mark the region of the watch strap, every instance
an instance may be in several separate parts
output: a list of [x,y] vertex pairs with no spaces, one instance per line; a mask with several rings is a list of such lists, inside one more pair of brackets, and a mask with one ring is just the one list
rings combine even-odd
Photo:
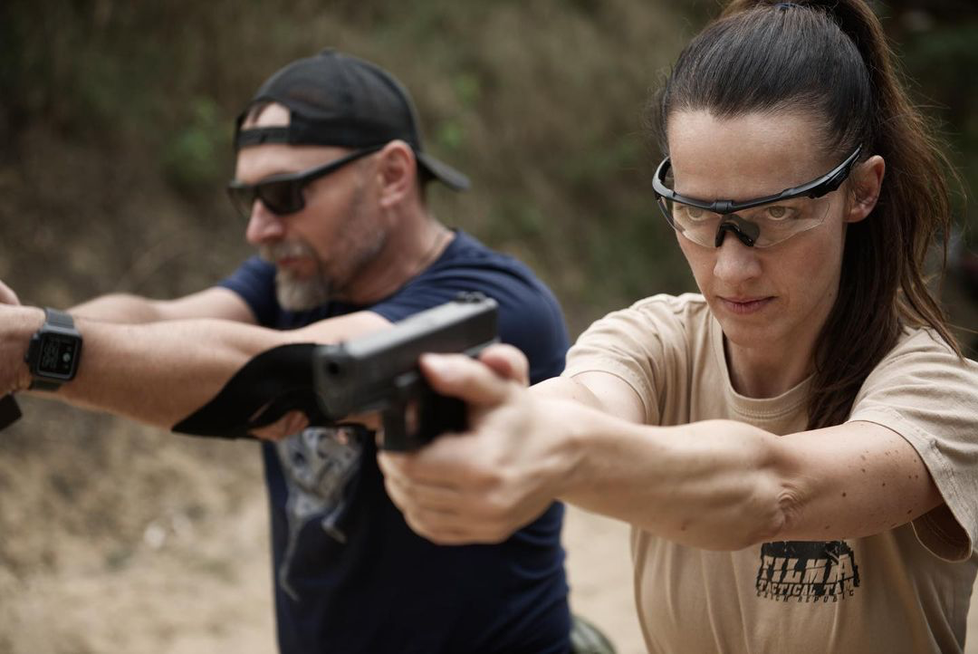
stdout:
[[52,325],[73,330],[75,328],[73,318],[66,312],[51,308],[45,308],[46,324]]
[[58,381],[48,381],[35,378],[31,383],[28,390],[57,391],[64,382]]

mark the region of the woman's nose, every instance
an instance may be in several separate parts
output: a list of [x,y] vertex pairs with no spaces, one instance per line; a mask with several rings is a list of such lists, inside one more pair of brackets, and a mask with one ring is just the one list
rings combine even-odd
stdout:
[[727,236],[716,250],[716,257],[714,269],[714,276],[727,284],[738,284],[757,277],[761,274],[761,265],[755,249],[744,244],[738,238]]

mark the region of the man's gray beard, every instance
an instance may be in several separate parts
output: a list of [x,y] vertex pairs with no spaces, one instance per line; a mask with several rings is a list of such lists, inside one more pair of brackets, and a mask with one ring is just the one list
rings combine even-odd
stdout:
[[[321,269],[309,278],[298,277],[286,269],[276,268],[275,282],[277,303],[284,309],[290,311],[301,311],[313,309],[326,303],[331,297],[332,283],[323,273]],[[266,261],[273,262],[281,258],[300,257],[307,257],[318,261],[316,253],[306,243],[299,241],[289,241],[259,246],[259,256]]]
[[296,312],[313,309],[326,303],[331,298],[331,282],[319,273],[307,279],[296,278],[288,271],[278,269],[276,273],[276,296],[279,304],[284,310]]
[[[280,268],[276,268],[276,296],[279,306],[286,310],[295,312],[310,310],[323,305],[344,291],[324,271],[320,261],[316,274],[308,278],[296,277],[292,272]],[[345,279],[354,280],[375,259],[387,243],[387,234],[368,235],[364,233],[354,235],[354,240],[360,240],[360,243],[350,243],[350,248],[359,250]],[[274,261],[280,258],[295,257],[308,257],[318,261],[318,256],[312,248],[302,241],[293,241],[260,246],[259,251],[260,256],[267,261]],[[366,239],[370,240],[369,244],[362,243]],[[350,228],[357,229],[357,225]]]
[[316,260],[318,269],[316,274],[306,279],[295,277],[291,272],[276,268],[276,297],[281,308],[290,311],[304,311],[314,309],[343,294],[348,284],[359,277],[363,270],[380,254],[387,242],[387,234],[377,231],[376,225],[366,220],[363,213],[364,189],[360,186],[351,198],[344,241],[336,249],[351,257],[347,269],[337,274],[338,280],[328,277],[316,251],[305,241],[289,241],[260,246],[259,253],[263,259],[273,262],[281,258],[296,257],[308,257]]

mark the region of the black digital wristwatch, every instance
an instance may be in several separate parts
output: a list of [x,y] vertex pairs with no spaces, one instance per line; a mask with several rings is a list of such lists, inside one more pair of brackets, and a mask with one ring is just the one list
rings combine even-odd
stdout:
[[45,308],[45,322],[32,337],[25,358],[32,377],[31,390],[57,391],[62,384],[73,379],[76,374],[81,353],[83,338],[75,327],[73,319],[69,314],[50,308]]

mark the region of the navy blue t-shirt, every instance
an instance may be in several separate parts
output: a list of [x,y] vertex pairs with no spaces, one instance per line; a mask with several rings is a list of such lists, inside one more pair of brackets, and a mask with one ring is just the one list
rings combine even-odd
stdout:
[[[286,654],[356,653],[518,652],[555,653],[569,650],[570,617],[560,535],[564,507],[556,502],[541,517],[499,545],[437,546],[412,532],[386,494],[373,440],[341,429],[311,427],[276,444],[262,444],[270,503],[279,647]],[[552,293],[520,262],[490,250],[469,235],[459,232],[436,262],[388,298],[368,307],[331,302],[314,310],[296,313],[283,310],[276,302],[273,265],[253,257],[220,285],[238,293],[249,305],[261,325],[280,329],[298,328],[320,320],[367,309],[393,322],[449,301],[462,291],[478,291],[498,301],[500,339],[521,349],[530,361],[532,383],[560,374],[569,342],[560,308]]]

